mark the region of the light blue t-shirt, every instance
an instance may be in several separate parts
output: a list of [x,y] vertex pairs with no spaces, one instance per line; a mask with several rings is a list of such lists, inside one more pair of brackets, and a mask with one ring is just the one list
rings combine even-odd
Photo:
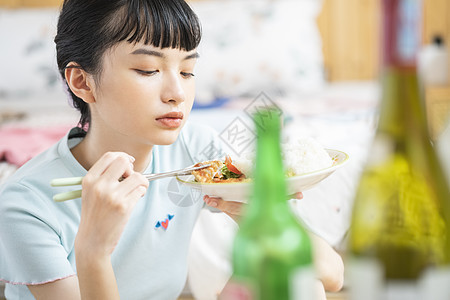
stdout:
[[[84,176],[87,172],[72,155],[70,149],[79,142],[81,138],[71,138],[78,129],[72,129],[68,135],[48,150],[32,159],[21,168],[5,183],[0,187],[0,280],[7,282],[5,293],[8,299],[34,299],[26,285],[49,282],[75,275],[76,269],[74,250],[74,242],[80,219],[81,198],[56,204],[52,199],[54,194],[77,189],[81,186],[57,187],[50,187],[51,179],[63,177]],[[149,190],[137,204],[119,242],[112,255],[112,261],[121,299],[176,299],[183,289],[187,274],[187,257],[190,238],[195,223],[203,203],[200,192],[179,184],[175,177],[150,182]],[[168,146],[154,146],[152,153],[152,161],[144,173],[155,173],[181,169],[220,153],[220,144],[213,130],[191,124],[186,124],[176,142]]]

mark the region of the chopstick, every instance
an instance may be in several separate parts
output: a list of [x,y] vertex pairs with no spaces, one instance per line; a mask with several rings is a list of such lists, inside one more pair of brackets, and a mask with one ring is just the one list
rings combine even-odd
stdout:
[[53,179],[50,183],[51,186],[56,187],[66,186],[81,185],[83,177],[69,177],[67,178],[63,178]]
[[[185,175],[190,175],[192,171],[199,170],[211,166],[211,164],[207,164],[195,167],[193,166],[179,170],[160,173],[148,174],[143,175],[150,181],[158,179],[176,176]],[[68,186],[81,185],[84,177],[69,177],[67,178],[59,178],[51,180],[50,185],[54,187],[63,187]],[[81,189],[72,191],[60,193],[53,196],[53,200],[56,202],[61,202],[69,200],[76,199],[81,197]]]
[[81,190],[77,190],[61,193],[57,194],[53,196],[53,200],[56,202],[63,202],[65,201],[74,199],[81,198],[82,190],[80,189]]

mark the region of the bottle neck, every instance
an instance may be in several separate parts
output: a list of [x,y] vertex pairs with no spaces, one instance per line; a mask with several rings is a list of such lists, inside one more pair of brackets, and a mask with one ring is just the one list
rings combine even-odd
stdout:
[[398,68],[415,70],[417,65],[417,56],[420,50],[421,38],[421,0],[383,0],[382,5],[383,26],[382,30],[383,38],[382,42],[383,48],[383,64],[384,68],[394,67]]
[[420,48],[421,24],[421,0],[383,0],[382,4],[383,12],[383,38],[382,42],[383,48],[383,56],[382,83],[383,91],[379,124],[378,132],[388,133],[396,136],[400,139],[414,133],[427,139],[426,122],[424,104],[421,100],[421,91],[417,74],[417,56]]
[[280,118],[272,116],[275,118],[267,122],[265,128],[257,127],[258,138],[257,141],[257,151],[256,155],[254,187],[253,194],[249,206],[249,216],[257,217],[264,216],[289,209],[286,199],[286,188],[285,177],[281,153],[282,153],[280,142]]

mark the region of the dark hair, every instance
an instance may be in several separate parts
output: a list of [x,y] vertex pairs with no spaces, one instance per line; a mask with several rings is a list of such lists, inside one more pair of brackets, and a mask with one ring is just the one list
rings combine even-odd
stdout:
[[[70,62],[74,62],[81,68],[96,78],[102,73],[102,57],[105,52],[116,44],[125,40],[130,43],[142,42],[159,48],[175,48],[187,51],[195,49],[201,41],[201,26],[196,15],[184,0],[65,0],[59,18],[55,40],[56,46],[57,61],[61,76],[65,79],[65,69]],[[83,127],[91,121],[89,106],[81,99],[76,96],[67,85],[69,92],[73,100],[73,105],[81,112],[80,125]]]

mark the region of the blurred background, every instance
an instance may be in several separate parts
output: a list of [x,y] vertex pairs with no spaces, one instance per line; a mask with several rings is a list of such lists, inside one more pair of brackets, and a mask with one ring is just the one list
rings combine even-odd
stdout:
[[[203,55],[204,67],[199,69],[199,82],[198,103],[203,104],[227,97],[251,93],[252,90],[259,90],[269,82],[274,90],[285,94],[293,91],[297,94],[318,88],[323,83],[368,80],[376,80],[378,76],[379,46],[379,0],[300,0],[296,1],[270,0],[235,1],[231,0],[189,0],[197,8],[205,30],[205,51],[209,56]],[[60,0],[0,0],[0,35],[1,39],[0,76],[0,101],[7,97],[24,97],[43,91],[61,90],[58,75],[55,71],[52,40]],[[432,44],[435,37],[439,35],[445,46],[450,40],[450,3],[446,0],[423,0],[423,45]],[[427,86],[426,99],[432,133],[434,138],[440,133],[449,109],[450,88],[448,82],[443,84]],[[260,41],[268,38],[277,33],[279,43],[290,50],[281,52],[282,59],[277,58],[274,64],[258,62],[268,56],[266,50],[255,49]],[[289,69],[297,81],[282,75],[279,70],[272,70],[274,66]],[[245,61],[244,67],[239,68],[237,63],[230,67],[229,62],[233,59],[237,62]],[[294,11],[289,11],[286,2],[297,2]],[[258,72],[260,82],[254,78],[244,82]],[[252,30],[241,30],[247,26],[254,26]],[[255,59],[242,55],[252,53]],[[227,64],[230,71],[221,70]],[[269,51],[278,49],[272,45]],[[240,61],[234,54],[240,53]],[[272,28],[272,33],[267,32],[267,28]],[[318,29],[319,37],[313,31]]]
[[[287,136],[307,136],[315,138],[325,147],[344,151],[350,155],[350,162],[315,188],[304,193],[306,198],[295,206],[298,214],[312,231],[325,239],[339,251],[344,251],[354,192],[376,127],[380,91],[378,82],[380,53],[379,40],[379,0],[189,0],[203,24],[203,39],[199,48],[200,56],[196,70],[197,93],[191,121],[212,125],[220,135],[238,118],[251,123],[244,110],[255,102],[274,102],[284,110],[285,126]],[[0,183],[25,162],[64,135],[69,128],[76,125],[79,115],[71,106],[56,67],[53,38],[55,33],[60,0],[0,0]],[[450,38],[450,0],[424,0],[422,32],[423,52],[420,66],[423,71],[425,107],[433,141],[438,141],[447,125],[450,111],[450,83],[448,77],[450,66],[448,57]],[[190,254],[190,270],[186,293],[198,299],[215,299],[232,271],[228,262],[229,245],[236,227],[226,217],[204,210],[194,233]]]

